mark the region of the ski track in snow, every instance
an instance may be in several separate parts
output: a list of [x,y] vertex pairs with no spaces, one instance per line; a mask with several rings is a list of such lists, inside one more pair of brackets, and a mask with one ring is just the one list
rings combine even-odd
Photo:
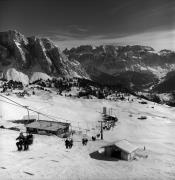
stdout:
[[[78,121],[81,128],[94,128],[101,116],[97,111],[102,111],[103,106],[110,108],[112,107],[119,120],[116,125],[112,130],[104,132],[104,141],[88,142],[88,146],[82,146],[81,139],[74,136],[74,145],[72,149],[66,150],[64,144],[63,140],[55,136],[49,136],[35,135],[34,144],[30,146],[30,150],[20,152],[16,151],[15,140],[19,132],[1,129],[0,130],[0,179],[9,180],[21,180],[26,179],[37,180],[56,179],[75,180],[79,179],[92,180],[134,179],[148,179],[159,180],[175,179],[175,129],[175,108],[170,108],[164,105],[155,104],[151,102],[147,104],[140,104],[138,99],[134,98],[134,102],[122,101],[115,102],[104,100],[95,100],[73,99],[63,97],[56,95],[46,93],[42,96],[34,96],[23,98],[18,98],[12,95],[10,98],[22,104],[29,105],[39,111],[67,119],[71,120],[73,125],[77,126]],[[97,160],[90,157],[89,154],[97,150],[108,142],[119,140],[120,139],[126,139],[130,141],[141,148],[145,145],[148,154],[148,158],[130,162],[124,161],[113,161]],[[27,114],[26,110],[2,102],[0,107],[2,118],[1,124],[8,124],[7,120],[12,119],[20,119]],[[147,116],[147,120],[142,120],[136,119],[142,115]],[[92,131],[88,133],[91,136],[94,132]],[[47,104],[45,99],[48,99]],[[41,116],[40,119],[45,118]]]

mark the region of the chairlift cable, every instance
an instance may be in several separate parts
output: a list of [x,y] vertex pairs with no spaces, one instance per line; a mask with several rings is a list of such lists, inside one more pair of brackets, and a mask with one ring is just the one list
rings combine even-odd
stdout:
[[11,103],[7,101],[3,100],[0,99],[0,101],[6,103],[19,107],[22,107],[16,104]]
[[[63,118],[50,115],[37,111],[30,108],[19,103],[15,102],[17,101],[11,100],[11,99],[0,94],[0,96],[16,104],[9,103],[11,102],[4,101],[6,103],[16,106],[26,109],[26,107],[27,107],[28,110],[44,116],[49,118],[50,119],[55,120],[60,119],[65,120],[71,122],[73,121],[71,120],[65,119]],[[83,130],[87,130],[80,127],[79,128],[79,129]],[[77,126],[73,126],[71,127],[75,127]],[[90,128],[89,131],[91,131]],[[0,100],[2,101],[4,100]]]
[[[65,119],[63,118],[50,115],[37,111],[30,108],[27,108],[29,110],[38,114],[39,112],[39,114],[49,118],[50,119],[55,120],[60,119],[65,120],[71,122],[73,121],[71,120]],[[22,108],[25,108],[26,109],[26,106],[22,105],[23,104],[18,103],[15,101],[11,100],[11,99],[0,94],[0,96],[14,103],[18,106]]]

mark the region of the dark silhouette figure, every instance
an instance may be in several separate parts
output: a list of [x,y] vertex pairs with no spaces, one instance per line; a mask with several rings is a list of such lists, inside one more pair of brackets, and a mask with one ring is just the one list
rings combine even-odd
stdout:
[[73,140],[72,137],[69,141],[69,148],[72,148],[73,144]]
[[23,146],[24,144],[24,151],[28,150],[29,148],[28,140],[27,135],[24,139]]
[[88,139],[87,138],[83,138],[82,141],[83,146],[87,145]]
[[100,134],[97,134],[97,138],[101,137],[100,136]]
[[18,151],[21,151],[22,150],[22,146],[24,142],[25,137],[24,136],[22,132],[21,131],[20,135],[15,139],[19,141],[15,143],[17,144],[16,145],[18,149]]
[[29,145],[33,144],[33,135],[30,133],[28,133],[26,137],[24,139],[24,144],[23,142],[24,148],[24,150],[28,150],[29,149]]
[[66,138],[65,143],[66,149],[68,149],[69,145],[69,140],[67,139]]
[[65,145],[67,150],[68,148],[71,149],[73,145],[73,139],[72,138],[67,138],[65,141]]
[[32,145],[33,143],[33,134],[29,132],[29,134],[27,136],[28,145]]
[[95,141],[96,139],[96,137],[92,136],[92,141]]

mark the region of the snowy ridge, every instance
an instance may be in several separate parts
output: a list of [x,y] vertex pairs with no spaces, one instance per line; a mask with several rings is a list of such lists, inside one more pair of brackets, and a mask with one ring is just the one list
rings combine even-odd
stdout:
[[30,83],[32,83],[32,82],[42,79],[40,80],[45,80],[45,81],[49,79],[51,80],[52,78],[48,75],[46,73],[38,72],[34,72],[30,78]]
[[27,85],[29,83],[29,79],[27,75],[19,71],[18,71],[14,68],[9,68],[6,73],[5,76],[5,77],[9,82],[11,80],[21,82],[25,85]]

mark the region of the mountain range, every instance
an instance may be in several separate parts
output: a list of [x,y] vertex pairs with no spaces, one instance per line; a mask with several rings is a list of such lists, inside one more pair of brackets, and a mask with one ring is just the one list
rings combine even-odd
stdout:
[[175,78],[175,52],[165,49],[158,52],[153,49],[152,47],[136,45],[130,46],[121,46],[113,44],[97,46],[85,45],[70,49],[60,50],[53,42],[46,38],[34,37],[27,37],[16,31],[9,30],[5,32],[0,32],[0,70],[1,78],[4,78],[8,80],[13,79],[11,80],[21,81],[25,84],[38,79],[46,79],[54,77],[78,77],[92,80],[104,85],[109,85],[114,86],[119,84],[128,88],[140,91],[169,92],[175,90],[174,80]]
[[174,89],[170,87],[164,87],[164,84],[171,83],[175,77],[175,52],[168,50],[163,50],[156,52],[152,47],[136,45],[132,46],[124,46],[106,45],[104,46],[95,47],[89,46],[81,46],[77,48],[73,48],[69,50],[65,49],[64,52],[70,60],[75,60],[79,61],[93,80],[106,84],[113,85],[120,83],[129,88],[132,88],[136,90],[143,90],[164,91],[168,91]]

